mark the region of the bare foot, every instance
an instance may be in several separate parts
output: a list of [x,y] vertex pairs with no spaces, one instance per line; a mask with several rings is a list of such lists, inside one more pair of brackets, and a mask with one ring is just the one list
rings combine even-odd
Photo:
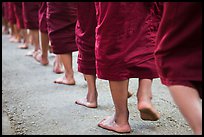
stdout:
[[21,40],[14,37],[11,37],[9,40],[10,42],[15,43],[20,43],[21,41]]
[[92,102],[88,102],[86,98],[81,98],[83,99],[80,99],[74,102],[76,103],[76,104],[88,107],[89,108],[97,108],[97,103],[96,102],[90,103]]
[[40,50],[36,50],[33,52],[33,56],[35,59],[37,55],[41,53],[41,51]]
[[153,121],[157,121],[160,117],[160,115],[157,111],[152,105],[153,104],[148,103],[143,101],[144,102],[139,102],[138,105],[138,110],[140,111],[140,115],[141,119],[146,120]]
[[16,38],[12,36],[9,40],[11,42],[15,42],[16,40]]
[[129,124],[123,125],[119,125],[115,122],[114,117],[115,116],[108,116],[102,120],[98,125],[99,127],[109,130],[120,133],[129,133],[131,132],[131,128]]
[[54,73],[59,74],[64,73],[64,71],[62,69],[62,65],[58,64],[60,63],[57,64],[55,60],[54,63],[53,72],[56,72]]
[[5,28],[2,33],[3,34],[9,34],[9,30],[5,30]]
[[55,68],[57,67],[53,68],[53,72],[57,74],[60,74],[65,72],[59,68]]
[[17,48],[24,49],[28,49],[28,46],[24,44],[24,45],[17,46],[19,47]]
[[43,65],[48,65],[49,63],[48,59],[47,58],[43,58],[41,52],[39,55],[38,53],[35,57],[35,59]]
[[55,83],[69,85],[75,85],[75,80],[73,79],[68,80],[65,75],[64,77],[56,79],[54,82]]
[[33,56],[34,50],[27,52],[26,56]]
[[17,43],[21,43],[21,39],[15,39],[15,41],[13,42]]

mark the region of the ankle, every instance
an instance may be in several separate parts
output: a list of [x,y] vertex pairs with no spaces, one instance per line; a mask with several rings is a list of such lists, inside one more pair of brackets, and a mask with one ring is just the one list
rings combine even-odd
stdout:
[[67,73],[66,71],[65,76],[67,79],[67,80],[71,80],[75,81],[73,73]]
[[48,55],[42,54],[41,53],[41,57],[44,59],[48,59]]
[[97,96],[98,98],[97,92],[90,92],[92,93],[88,93],[87,96],[87,101],[90,102],[97,102]]

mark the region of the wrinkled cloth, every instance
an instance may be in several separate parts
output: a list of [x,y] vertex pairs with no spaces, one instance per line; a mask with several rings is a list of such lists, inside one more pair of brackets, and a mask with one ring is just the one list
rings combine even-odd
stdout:
[[47,20],[47,24],[48,34],[51,44],[51,48],[53,49],[53,53],[58,54],[63,54],[71,52],[78,51],[75,40],[75,28],[77,17],[77,4],[74,2],[47,2],[47,14],[46,16]]
[[149,79],[158,78],[158,75],[156,69],[154,57],[153,53],[155,48],[155,39],[160,20],[157,12],[153,12],[155,7],[156,2],[95,2],[96,14],[97,19],[96,36],[95,54],[96,58],[96,68],[97,76],[102,79],[116,81],[121,80],[125,80],[131,78],[147,78]]
[[47,7],[46,2],[41,2],[40,4],[40,8],[38,13],[39,21],[39,30],[44,33],[48,33],[47,30],[47,22],[46,17]]
[[16,24],[18,29],[24,29],[24,24],[22,10],[22,2],[14,2],[14,9],[16,20]]
[[16,24],[16,20],[14,8],[14,3],[12,2],[8,2],[8,21],[12,24]]
[[38,13],[38,11],[40,7],[40,2],[22,2],[23,13],[24,25],[26,29],[29,29],[34,30],[39,29]]
[[9,21],[9,11],[8,4],[9,6],[8,2],[2,2],[2,17],[7,21]]
[[156,64],[158,71],[158,73],[161,79],[162,83],[168,86],[173,85],[183,85],[192,87],[196,88],[199,92],[202,97],[202,31],[202,3],[196,2],[175,2],[177,3],[169,2],[164,2],[164,9],[162,18],[158,33],[157,42],[157,47],[155,51],[155,58]]
[[95,28],[97,23],[96,20],[96,15],[94,2],[79,2],[77,5],[78,9],[77,13],[77,22],[75,31],[76,35],[76,43],[79,51],[78,54],[78,61],[77,59],[78,67],[78,71],[84,74],[91,75],[96,75],[95,56]]

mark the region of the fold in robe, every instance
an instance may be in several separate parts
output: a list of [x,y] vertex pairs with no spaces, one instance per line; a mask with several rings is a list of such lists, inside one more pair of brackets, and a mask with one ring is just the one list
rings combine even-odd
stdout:
[[95,47],[96,61],[96,66],[97,76],[102,79],[117,81],[120,80],[125,80],[131,78],[148,78],[150,79],[159,77],[158,76],[156,69],[154,57],[153,53],[155,48],[155,39],[160,20],[159,19],[156,12],[152,12],[154,7],[155,3],[151,2],[95,2],[97,22],[96,33],[96,43]]
[[31,30],[35,29],[39,29],[38,13],[39,8],[40,6],[40,2],[22,2],[23,6],[22,4],[23,11],[24,25],[26,29],[31,29]]
[[181,85],[190,86],[196,88],[199,92],[202,97],[202,3],[186,2],[175,2],[177,3],[169,2],[164,3],[164,10],[161,22],[158,33],[157,42],[157,47],[155,51],[155,57],[156,63],[158,70],[159,75],[163,84],[168,85],[166,86],[173,85]]
[[12,2],[8,2],[8,18],[10,23],[12,24],[16,24],[16,20],[14,8],[14,3]]
[[23,29],[24,27],[23,17],[22,10],[22,2],[14,2],[14,8],[16,20],[16,24],[19,29]]
[[2,2],[2,17],[5,18],[6,5],[6,2]]
[[8,4],[9,6],[8,2],[2,2],[2,17],[7,21],[9,21],[9,15]]
[[71,52],[78,51],[75,40],[75,28],[77,17],[77,3],[73,2],[47,2],[47,14],[46,16],[47,20],[47,24],[48,34],[51,44],[51,48],[53,49],[53,53],[58,54],[63,54]]
[[76,32],[76,43],[79,51],[78,54],[78,59],[77,64],[78,62],[78,71],[84,74],[93,75],[97,74],[96,73],[95,60],[95,36],[96,18],[95,7],[94,2],[81,2],[79,3],[78,4],[78,9],[77,13],[78,13],[77,17]]
[[41,2],[40,7],[38,14],[39,18],[39,30],[44,33],[48,33],[47,30],[47,24],[46,17],[47,7],[46,2]]

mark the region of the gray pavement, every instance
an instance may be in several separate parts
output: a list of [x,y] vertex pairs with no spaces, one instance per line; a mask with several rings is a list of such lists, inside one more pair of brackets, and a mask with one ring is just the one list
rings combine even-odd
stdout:
[[[46,66],[42,66],[31,57],[24,55],[30,50],[34,48],[31,46],[26,50],[17,49],[18,43],[9,43],[9,35],[2,35],[2,134],[5,135],[79,135],[120,135],[120,134],[105,130],[97,126],[98,122],[102,120],[106,116],[112,114],[114,109],[109,87],[108,81],[97,79],[98,99],[99,108],[92,109],[77,105],[73,102],[80,98],[85,97],[87,87],[82,74],[77,71],[77,51],[73,55],[73,59],[74,71],[76,82],[75,86],[62,85],[53,83],[56,78],[63,76],[63,74],[56,74],[52,72],[54,56],[55,55],[49,54],[50,65]],[[136,91],[138,87],[138,79],[131,79],[129,89],[135,93],[128,101],[128,106],[130,114],[129,121],[133,132],[124,135],[192,135],[192,131],[182,116],[172,99],[166,87],[161,84],[159,79],[155,79],[153,83],[153,97],[152,101],[154,105],[160,113],[162,117],[157,121],[153,122],[140,120],[139,112],[136,108],[137,101],[136,100]]]

